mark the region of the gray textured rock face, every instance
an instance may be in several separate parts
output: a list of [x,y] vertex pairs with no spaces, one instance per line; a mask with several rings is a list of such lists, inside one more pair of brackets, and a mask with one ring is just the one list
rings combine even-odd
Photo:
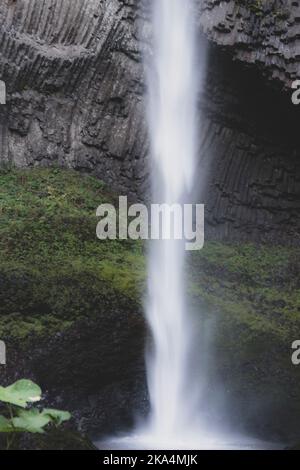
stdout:
[[[92,173],[122,193],[142,200],[148,192],[148,141],[145,114],[143,69],[140,47],[147,46],[149,31],[148,15],[150,2],[141,0],[4,0],[0,4],[0,77],[7,82],[9,104],[0,107],[0,158],[3,163],[12,163],[20,166],[61,165]],[[290,105],[290,95],[282,93],[279,89],[288,86],[299,71],[300,9],[296,1],[277,0],[265,2],[254,0],[232,1],[196,0],[200,24],[215,47],[209,45],[207,77],[199,105],[203,112],[199,158],[200,183],[203,199],[206,203],[207,235],[219,238],[245,238],[295,241],[299,226],[299,150],[298,125],[300,108]],[[278,91],[269,91],[270,80],[261,79],[259,74],[272,78],[271,84],[279,83]],[[143,43],[139,44],[140,29],[145,35]],[[249,71],[241,64],[254,65]],[[233,62],[230,57],[239,59],[240,65]]]
[[203,6],[200,22],[209,38],[218,44],[230,48],[232,55],[237,59],[259,67],[269,78],[278,80],[286,87],[290,86],[291,82],[300,76],[300,2],[296,0],[207,0],[198,0]]
[[278,242],[299,243],[300,210],[300,138],[299,134],[300,106],[295,106],[291,103],[290,94],[280,93],[267,86],[259,73],[254,69],[245,69],[241,63],[232,63],[231,57],[216,50],[211,53],[208,65],[206,86],[201,102],[204,117],[202,125],[202,143],[200,147],[200,172],[204,174],[204,200],[206,204],[206,232],[215,238],[244,239]]
[[117,184],[118,188],[130,194],[136,194],[137,186],[142,187],[144,182],[142,161],[145,154],[145,127],[143,123],[143,102],[141,98],[141,65],[137,60],[138,54],[136,1],[115,0],[34,0],[3,0],[0,7],[0,76],[8,85],[8,104],[5,110],[1,108],[0,127],[0,138],[1,160],[24,166],[56,164],[64,165],[95,174],[110,184]]

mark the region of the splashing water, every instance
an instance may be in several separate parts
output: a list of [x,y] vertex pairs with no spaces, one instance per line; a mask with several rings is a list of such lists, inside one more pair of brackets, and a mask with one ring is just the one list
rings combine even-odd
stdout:
[[[155,0],[154,5],[154,51],[152,63],[149,68],[148,79],[150,96],[149,105],[150,134],[152,147],[153,169],[153,199],[162,203],[183,205],[188,192],[192,189],[195,164],[196,141],[195,137],[197,94],[195,63],[195,34],[192,16],[192,2],[179,0]],[[160,240],[153,243],[150,257],[148,282],[149,298],[145,313],[153,335],[153,348],[147,359],[148,373],[148,386],[150,395],[151,409],[149,431],[161,441],[173,441],[179,434],[186,435],[195,416],[194,409],[194,392],[191,382],[187,376],[189,351],[191,337],[185,304],[184,281],[183,275],[185,253],[184,242],[176,240]],[[165,222],[165,230],[170,230],[171,219]],[[181,224],[181,217],[177,221],[175,216],[174,224]]]
[[[149,293],[146,308],[146,316],[152,335],[152,344],[147,359],[148,385],[151,409],[147,422],[131,434],[108,439],[97,444],[99,448],[124,449],[257,449],[274,448],[271,444],[234,435],[226,435],[209,431],[202,419],[198,393],[201,384],[194,379],[189,366],[189,360],[194,348],[192,320],[186,306],[184,273],[185,259],[185,244],[182,240],[163,239],[152,242],[149,262],[148,289]],[[153,54],[147,74],[149,93],[149,123],[152,159],[152,202],[184,205],[194,184],[197,141],[196,137],[197,119],[197,97],[201,74],[196,67],[196,34],[193,16],[193,0],[154,0],[153,23]],[[170,230],[171,219],[164,221],[162,239]],[[173,223],[181,225],[181,221],[174,216]],[[199,57],[201,45],[197,44],[197,57]]]

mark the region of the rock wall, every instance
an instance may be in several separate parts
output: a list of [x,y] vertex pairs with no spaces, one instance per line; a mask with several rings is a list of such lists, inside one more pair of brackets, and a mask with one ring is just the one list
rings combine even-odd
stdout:
[[239,62],[233,63],[231,56],[216,49],[211,51],[207,72],[206,86],[201,101],[201,107],[203,111],[202,140],[200,147],[200,172],[206,176],[201,180],[204,187],[203,198],[206,204],[206,227],[208,235],[218,239],[237,239],[292,243],[299,244],[300,212],[300,139],[299,133],[300,107],[292,104],[290,93],[281,93],[267,86],[260,73],[254,68],[246,68]]
[[300,120],[300,110],[291,104],[291,82],[300,77],[300,3],[295,0],[199,0],[200,24],[208,39],[218,46],[210,49],[205,95],[204,115],[211,120],[204,132],[205,145],[202,150],[208,167],[206,193],[208,233],[215,238],[239,238],[299,243],[299,220],[300,178],[299,163],[300,143],[298,127]]
[[[122,193],[134,199],[144,199],[149,188],[148,153],[149,148],[143,96],[145,89],[140,49],[149,45],[149,2],[132,0],[2,0],[0,8],[0,76],[8,85],[8,104],[0,107],[0,159],[2,163],[26,167],[38,165],[61,165],[94,174]],[[299,142],[297,128],[300,110],[290,104],[290,94],[283,91],[299,73],[300,9],[297,1],[277,0],[243,0],[239,1],[196,0],[199,23],[209,39],[207,77],[199,103],[202,112],[199,155],[199,167],[201,195],[207,206],[207,235],[215,238],[283,240],[295,242],[299,228]]]
[[129,194],[136,194],[138,185],[141,190],[145,177],[143,158],[145,154],[145,127],[141,118],[144,114],[143,109],[141,78],[141,66],[138,57],[138,47],[136,19],[137,14],[136,1],[120,0],[2,0],[0,7],[0,78],[6,82],[8,89],[8,103],[5,109],[0,108],[0,141],[1,161],[12,162],[18,166],[51,165],[61,165],[92,173]]
[[202,13],[200,22],[205,32],[209,38],[218,44],[229,49],[234,58],[250,64],[254,64],[267,77],[285,88],[289,88],[292,81],[300,76],[300,2],[295,0],[197,0]]

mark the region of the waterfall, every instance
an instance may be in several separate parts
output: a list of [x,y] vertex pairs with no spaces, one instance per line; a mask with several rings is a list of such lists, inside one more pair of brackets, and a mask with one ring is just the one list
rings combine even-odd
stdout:
[[[199,354],[194,335],[193,319],[189,311],[186,298],[185,269],[186,260],[185,241],[167,236],[175,231],[170,229],[182,224],[182,219],[175,210],[172,217],[165,217],[161,228],[159,219],[152,220],[152,227],[156,233],[161,230],[159,239],[151,241],[148,268],[148,298],[144,309],[151,334],[151,342],[146,359],[150,408],[150,413],[145,422],[141,423],[129,434],[122,434],[96,443],[100,449],[226,449],[273,448],[268,444],[230,431],[225,422],[214,424],[210,413],[206,414],[207,400],[207,390],[199,397],[202,384],[199,375],[204,379],[206,372],[203,367],[203,356],[201,360],[201,375],[191,367],[190,361],[193,356],[200,362]],[[193,16],[193,0],[153,0],[153,45],[151,57],[146,60],[147,80],[149,93],[148,106],[148,117],[151,146],[152,203],[183,206],[188,202],[194,185],[199,182],[196,178],[197,131],[200,117],[197,111],[197,97],[203,74],[202,65],[198,71],[199,57],[203,59],[201,44],[196,44],[196,29]],[[197,340],[202,342],[202,351],[207,348],[204,336],[196,329]]]
[[[148,68],[149,108],[149,121],[152,161],[152,201],[162,203],[184,205],[189,192],[192,188],[195,171],[197,85],[195,65],[195,32],[192,11],[192,0],[155,0],[153,16],[153,55]],[[183,241],[167,239],[162,232],[161,240],[153,241],[150,254],[148,282],[149,298],[146,307],[146,315],[152,334],[152,347],[147,358],[148,380],[151,408],[149,431],[158,442],[173,442],[182,436],[186,436],[196,411],[193,407],[195,400],[191,379],[188,375],[188,362],[191,339],[190,325],[185,300],[185,283],[184,279],[185,249]],[[169,224],[181,224],[181,218],[174,211],[174,218],[164,219],[164,229],[168,234]]]

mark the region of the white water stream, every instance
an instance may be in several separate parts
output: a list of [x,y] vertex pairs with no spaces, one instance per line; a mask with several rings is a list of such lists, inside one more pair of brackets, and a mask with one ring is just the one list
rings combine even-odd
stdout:
[[[171,240],[152,241],[149,261],[148,288],[149,293],[146,308],[146,316],[152,335],[152,346],[147,356],[148,385],[151,409],[147,422],[130,435],[107,440],[101,444],[101,448],[120,449],[182,449],[271,448],[272,445],[239,436],[226,436],[206,430],[201,418],[201,406],[198,395],[199,384],[191,372],[189,365],[190,354],[194,349],[192,323],[186,303],[184,272],[185,260],[185,241]],[[152,202],[172,204],[184,204],[195,183],[195,166],[197,142],[197,129],[199,125],[197,113],[197,100],[199,77],[195,58],[201,56],[199,49],[201,45],[196,43],[196,34],[193,15],[193,0],[153,0],[153,53],[147,72],[147,77],[149,92],[149,122],[152,156]],[[171,221],[165,221],[165,231],[169,232]],[[181,219],[174,222],[181,224]]]
[[[149,101],[149,122],[153,164],[152,175],[153,200],[160,203],[181,204],[187,203],[186,197],[192,188],[195,173],[197,84],[195,65],[195,48],[196,42],[191,0],[155,0],[153,17],[154,51],[151,65],[148,69]],[[147,358],[148,374],[148,387],[150,395],[151,408],[149,432],[161,442],[174,442],[180,434],[186,438],[197,418],[195,414],[195,390],[188,374],[189,351],[191,340],[190,324],[185,303],[185,285],[184,276],[185,246],[182,241],[162,239],[153,243],[150,255],[148,280],[149,298],[145,313],[153,336],[153,347]],[[170,229],[171,219],[167,219],[164,226],[167,233]],[[181,224],[181,218],[175,216],[174,224]]]

